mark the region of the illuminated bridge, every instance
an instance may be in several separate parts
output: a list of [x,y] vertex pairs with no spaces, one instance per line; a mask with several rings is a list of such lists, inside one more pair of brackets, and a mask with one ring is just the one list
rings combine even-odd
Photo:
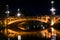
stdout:
[[46,15],[47,16],[43,16],[37,17],[38,16],[34,17],[21,17],[23,18],[19,17],[12,17],[4,18],[4,20],[0,22],[4,25],[5,30],[4,28],[4,31],[3,28],[0,32],[5,34],[6,36],[14,38],[15,37],[19,35],[24,36],[31,36],[29,35],[35,36],[39,36],[43,38],[46,37],[46,38],[50,38],[51,36],[52,27],[54,29],[53,33],[59,35],[60,35],[60,30],[59,32],[60,28],[59,30],[60,26],[59,28],[60,24],[60,16],[54,16],[52,17],[54,18],[50,18],[53,16],[48,16]]
[[[50,20],[49,16],[47,17],[48,16],[44,17],[26,17],[22,18],[14,17],[5,18],[4,22],[5,26],[7,24],[8,25],[12,23],[16,22],[20,22],[25,21],[34,20],[43,22],[47,23],[48,21],[49,18]],[[8,24],[7,23],[8,21]]]

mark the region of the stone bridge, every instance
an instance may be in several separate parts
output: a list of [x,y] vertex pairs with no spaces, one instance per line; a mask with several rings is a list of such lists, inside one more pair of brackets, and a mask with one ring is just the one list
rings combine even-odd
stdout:
[[44,16],[46,17],[33,17],[31,18],[27,17],[21,18],[15,17],[11,17],[5,18],[4,23],[4,25],[8,25],[12,23],[24,21],[34,20],[43,22],[47,23],[50,17]]
[[51,22],[51,25],[53,21],[55,23],[60,20],[60,17],[56,17],[54,16],[51,20],[51,17],[49,16],[41,16],[39,17],[22,17],[24,18],[18,17],[11,17],[5,18],[3,22],[5,26],[16,22],[26,21],[33,20],[39,21],[47,23],[47,22]]

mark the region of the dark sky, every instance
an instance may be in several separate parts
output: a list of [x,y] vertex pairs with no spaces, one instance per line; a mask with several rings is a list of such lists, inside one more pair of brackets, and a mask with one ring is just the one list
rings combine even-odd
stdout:
[[[0,14],[1,16],[5,16],[7,14],[3,13],[6,11],[6,6],[8,3],[9,7],[10,12],[11,11],[10,15],[14,15],[12,16],[16,15],[18,7],[19,9],[20,7],[22,14],[29,16],[33,16],[42,15],[46,15],[44,14],[50,15],[51,14],[50,11],[51,5],[50,1],[52,0],[38,0],[40,1],[36,0],[27,0],[29,1],[25,0],[0,0]],[[55,5],[54,5],[56,9],[56,14],[59,14],[60,12],[60,1],[59,0],[55,0]]]

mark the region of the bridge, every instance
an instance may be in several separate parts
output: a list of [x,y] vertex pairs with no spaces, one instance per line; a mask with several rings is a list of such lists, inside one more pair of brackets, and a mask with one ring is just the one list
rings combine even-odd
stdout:
[[[36,20],[37,21],[44,22],[45,23],[50,22],[51,24],[52,25],[58,22],[59,20],[60,22],[60,17],[58,16],[52,16],[54,17],[50,16],[41,16],[37,17],[38,16],[34,17],[12,17],[4,18],[4,20],[2,21],[4,25],[4,27],[8,27],[6,26],[17,22],[28,21],[32,20],[32,21]],[[30,34],[28,35],[32,34],[36,34],[37,32],[36,31],[34,32],[22,32],[21,30],[21,32],[10,30],[12,29],[8,29],[9,35],[9,37],[12,37],[16,35],[25,35]],[[49,30],[48,29],[41,31],[40,31],[37,33],[43,33],[45,32],[48,33],[46,32],[50,33],[46,30]],[[7,36],[7,29],[5,29],[4,32]],[[56,32],[59,33],[60,35],[60,32]],[[15,35],[12,35],[13,34]],[[42,35],[43,35],[44,34],[42,34]],[[48,37],[48,36],[47,35],[47,37]]]
[[16,22],[26,21],[33,20],[39,21],[47,23],[50,18],[51,17],[45,16],[47,17],[31,17],[33,18],[25,17],[21,18],[15,17],[11,17],[5,18],[4,23],[4,25],[8,25]]
[[39,17],[22,17],[24,18],[18,17],[11,17],[5,18],[3,22],[5,26],[16,22],[20,22],[25,21],[34,20],[43,22],[48,23],[46,22],[51,22],[51,26],[53,21],[54,23],[58,22],[60,19],[60,17],[56,17],[55,15],[55,17],[51,19],[51,17],[49,16],[41,16]]

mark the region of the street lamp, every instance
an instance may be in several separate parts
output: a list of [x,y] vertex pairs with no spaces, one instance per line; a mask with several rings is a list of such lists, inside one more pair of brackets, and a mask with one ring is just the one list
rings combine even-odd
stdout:
[[52,15],[55,15],[55,10],[56,10],[53,6],[50,10],[52,13]]
[[53,31],[54,33],[54,27],[53,29],[52,25],[54,25],[54,18],[56,9],[54,7],[54,1],[51,1],[52,7],[50,10],[52,14],[51,19],[51,27],[52,27],[51,30],[51,40],[56,40],[56,32],[54,35]]
[[54,4],[54,1],[51,1],[51,4]]
[[53,6],[50,10],[52,12],[54,12],[56,10]]
[[6,5],[7,7],[7,9],[5,13],[7,14],[7,17],[9,17],[10,11],[8,9],[8,5]]
[[20,9],[16,10],[18,11],[17,16],[20,17],[21,16]]
[[56,8],[55,10],[54,5],[54,1],[51,1],[52,7],[50,10],[52,13],[52,15],[55,15]]
[[[9,5],[5,5],[7,6],[6,10],[7,9],[5,13],[7,14],[7,19],[9,16],[10,12],[8,6]],[[8,37],[8,28],[6,28],[7,34]],[[8,19],[6,23],[8,24]],[[10,38],[7,39],[10,40]]]

